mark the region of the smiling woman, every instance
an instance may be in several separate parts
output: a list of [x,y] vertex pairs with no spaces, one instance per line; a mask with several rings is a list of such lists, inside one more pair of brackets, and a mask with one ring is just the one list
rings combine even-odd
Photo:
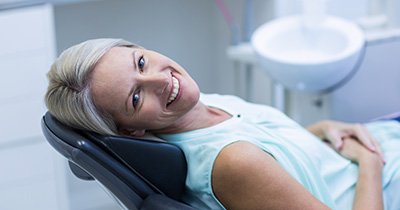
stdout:
[[[156,52],[147,50],[129,42],[117,39],[97,39],[90,40],[70,48],[63,52],[52,66],[48,74],[50,83],[46,95],[46,104],[50,112],[64,123],[70,126],[82,128],[104,134],[116,135],[121,133],[139,135],[144,134],[144,129],[160,129],[164,126],[174,122],[179,124],[178,118],[185,113],[197,103],[199,95],[198,86],[182,67],[170,59]],[[181,100],[181,95],[186,95]]]
[[400,149],[400,123],[392,120],[370,123],[366,125],[345,123],[333,121],[323,121],[310,126],[305,129],[279,111],[269,106],[249,103],[233,96],[201,94],[198,86],[185,69],[174,61],[158,53],[118,39],[99,39],[87,41],[72,47],[63,52],[53,65],[48,75],[49,85],[46,95],[46,103],[50,112],[62,122],[73,127],[108,135],[142,136],[145,132],[149,132],[181,148],[185,155],[188,165],[186,184],[186,191],[182,200],[194,207],[201,209],[350,209],[399,209],[400,205]]
[[199,95],[199,90],[197,85],[184,69],[174,61],[156,52],[142,48],[114,47],[107,52],[99,61],[93,70],[90,83],[90,89],[95,103],[101,112],[108,113],[117,124],[118,131],[123,133],[138,136],[143,135],[146,130],[151,131],[156,130],[161,131],[179,127],[177,124],[181,124],[184,115],[198,103]]

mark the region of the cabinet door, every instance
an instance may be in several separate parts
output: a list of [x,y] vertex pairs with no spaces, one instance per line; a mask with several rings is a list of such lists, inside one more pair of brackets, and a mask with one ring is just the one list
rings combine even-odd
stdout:
[[16,141],[41,134],[40,123],[40,118],[44,112],[43,96],[47,87],[46,74],[55,56],[55,51],[52,7],[48,5],[39,6],[16,9],[5,10],[0,12],[0,71],[1,75],[0,80],[0,125],[1,129],[0,136],[0,145],[8,141]]
[[33,54],[20,52],[6,58],[0,56],[0,69],[2,76],[0,79],[1,88],[0,89],[0,124],[1,128],[0,137],[0,144],[8,144],[23,141],[32,136],[42,135],[41,131],[40,122],[41,118],[46,110],[43,98],[47,82],[45,72],[48,68],[48,57],[39,51]]
[[0,50],[0,56],[8,55],[20,52],[31,52],[36,50],[52,48],[54,46],[53,39],[53,18],[52,7],[48,5],[5,10],[0,11]]
[[46,210],[63,209],[63,205],[59,203],[63,198],[58,196],[63,189],[57,188],[59,184],[53,150],[46,142],[41,132],[40,121],[45,111],[43,99],[47,84],[46,73],[54,59],[55,51],[52,8],[49,4],[1,11],[0,12],[0,132],[0,209],[37,209]]

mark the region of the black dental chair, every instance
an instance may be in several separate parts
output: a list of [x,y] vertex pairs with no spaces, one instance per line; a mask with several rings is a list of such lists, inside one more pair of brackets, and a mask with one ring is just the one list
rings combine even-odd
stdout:
[[160,209],[167,210],[171,209],[188,210],[194,209],[179,200],[185,189],[186,169],[186,160],[181,150],[176,146],[156,140],[145,140],[114,136],[104,136],[79,130],[73,129],[62,124],[47,112],[42,119],[42,130],[48,142],[60,153],[68,159],[70,168],[75,175],[80,178],[86,180],[96,180],[110,192],[118,202],[123,209],[135,210],[136,209]]

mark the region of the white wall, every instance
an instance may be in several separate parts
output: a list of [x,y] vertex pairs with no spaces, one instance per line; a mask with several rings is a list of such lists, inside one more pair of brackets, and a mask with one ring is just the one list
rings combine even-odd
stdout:
[[400,32],[396,37],[369,44],[366,50],[365,56],[360,67],[351,80],[334,92],[330,94],[331,102],[330,109],[331,117],[338,120],[357,122],[366,122],[378,117],[399,111],[400,105],[400,70],[399,72],[400,61],[398,56],[400,53]]

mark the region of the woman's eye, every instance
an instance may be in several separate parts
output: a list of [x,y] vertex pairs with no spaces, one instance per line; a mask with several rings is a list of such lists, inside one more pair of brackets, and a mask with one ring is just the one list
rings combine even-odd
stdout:
[[140,96],[139,92],[137,92],[133,94],[132,99],[132,104],[135,109],[136,109],[138,104],[139,104],[140,100]]
[[138,61],[138,67],[140,71],[143,71],[143,69],[145,65],[145,60],[143,56],[141,56]]

